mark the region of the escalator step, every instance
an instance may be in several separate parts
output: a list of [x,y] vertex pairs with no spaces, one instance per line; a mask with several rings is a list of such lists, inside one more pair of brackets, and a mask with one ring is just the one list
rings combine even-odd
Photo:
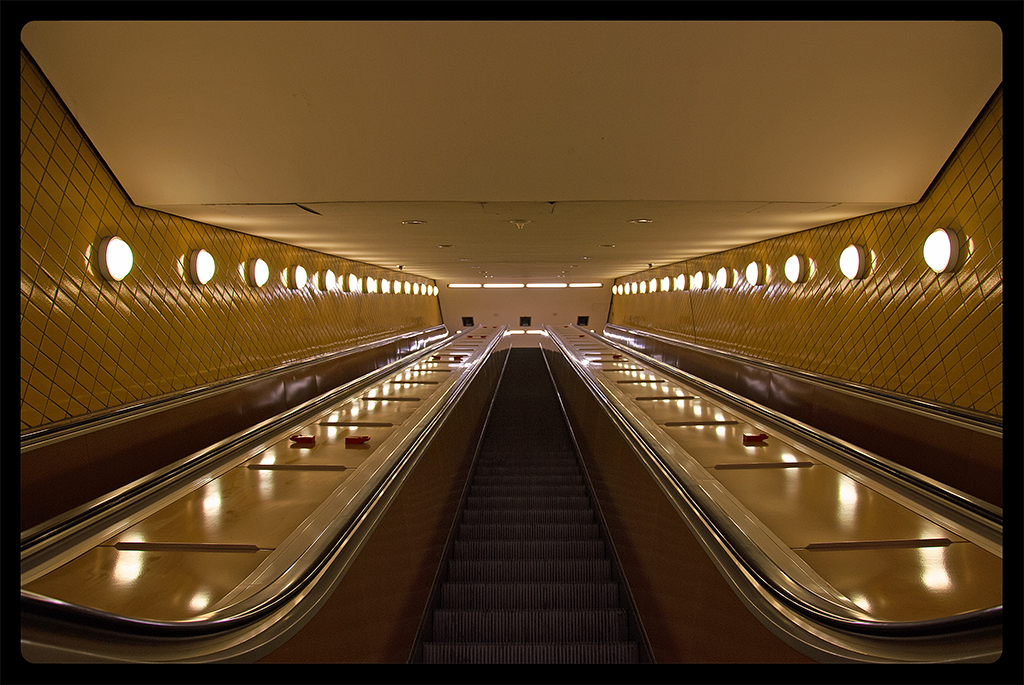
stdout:
[[459,540],[454,543],[454,559],[491,559],[500,560],[523,559],[568,559],[601,558],[605,556],[604,540],[599,539],[589,540]]
[[602,582],[572,583],[448,583],[441,587],[441,608],[449,610],[500,611],[517,610],[548,610],[615,609],[619,607],[619,588],[616,582]]
[[488,540],[492,541],[505,540],[569,540],[600,539],[598,524],[585,524],[581,525],[538,523],[523,525],[483,525],[461,524],[459,528],[459,540]]
[[500,509],[510,510],[521,509],[591,509],[589,498],[583,497],[466,497],[466,509],[489,509],[493,510]]
[[550,524],[593,524],[595,520],[595,512],[591,509],[578,508],[570,509],[529,509],[525,508],[511,509],[497,509],[476,508],[464,510],[462,522],[465,525],[528,525],[541,523]]
[[477,643],[455,644],[424,643],[423,663],[530,664],[579,664],[638,663],[638,647],[634,642],[596,644],[481,644]]
[[524,641],[541,642],[623,642],[629,640],[626,613],[619,609],[595,611],[453,611],[439,610],[434,613],[433,638],[435,642],[492,642],[505,641],[520,642]]
[[605,582],[612,580],[610,560],[606,559],[564,559],[484,560],[450,559],[448,563],[448,582]]
[[534,484],[478,485],[474,484],[470,489],[469,496],[482,498],[487,497],[505,497],[509,498],[522,497],[573,497],[586,498],[587,492],[583,485]]

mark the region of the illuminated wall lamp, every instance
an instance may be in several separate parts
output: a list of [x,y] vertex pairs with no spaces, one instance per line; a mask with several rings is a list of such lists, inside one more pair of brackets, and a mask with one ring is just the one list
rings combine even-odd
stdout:
[[411,292],[411,283],[407,281],[403,282],[403,290],[404,294],[410,294]]
[[288,268],[288,286],[292,289],[301,289],[306,285],[308,278],[306,270],[301,265],[294,265]]
[[635,280],[634,282],[631,282],[629,286],[631,294],[637,294],[638,290],[638,284]]
[[684,291],[689,289],[689,275],[684,273],[677,275],[675,281],[675,290],[680,291]]
[[789,257],[785,264],[784,271],[787,279],[794,283],[800,283],[805,281],[807,276],[807,260],[803,255],[795,254]]
[[929,267],[937,273],[951,273],[955,271],[958,264],[960,248],[960,242],[956,233],[950,229],[939,228],[926,239],[923,249],[924,258]]
[[647,291],[648,286],[647,281],[640,281],[639,284],[639,292],[644,295]]
[[764,264],[754,261],[747,265],[745,272],[745,277],[748,283],[754,286],[764,285],[766,281],[766,270]]
[[102,276],[109,280],[120,281],[127,276],[133,265],[133,256],[130,246],[123,240],[115,236],[103,238],[99,245],[98,256],[98,267]]
[[862,279],[867,273],[868,267],[866,253],[863,247],[857,244],[849,244],[843,251],[840,256],[840,270],[849,280]]
[[345,282],[345,291],[352,293],[358,293],[362,292],[362,282],[360,278],[354,274],[349,273],[346,277]]
[[378,282],[373,278],[368,276],[366,279],[366,289],[367,293],[378,293]]
[[321,290],[325,291],[329,291],[333,289],[337,286],[337,278],[331,269],[327,269],[320,272],[318,280],[318,284]]
[[702,271],[697,271],[692,277],[691,281],[693,290],[705,290],[710,286],[711,278],[709,273]]
[[188,268],[189,276],[194,283],[201,285],[205,285],[213,277],[215,270],[215,261],[212,255],[204,249],[197,249],[192,251],[189,258]]
[[658,291],[658,281],[655,277],[649,280],[649,292],[653,293]]
[[732,288],[735,283],[735,270],[728,267],[723,267],[718,270],[716,277],[716,282],[719,287],[724,288]]
[[383,278],[380,282],[380,289],[382,294],[391,294],[391,283],[389,279]]
[[260,258],[255,258],[250,260],[246,265],[245,274],[247,283],[253,287],[261,287],[268,282],[270,274],[269,268],[266,262]]

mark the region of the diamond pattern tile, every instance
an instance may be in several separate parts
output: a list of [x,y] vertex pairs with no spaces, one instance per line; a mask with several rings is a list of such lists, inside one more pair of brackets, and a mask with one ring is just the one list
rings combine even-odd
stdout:
[[[1002,233],[1002,89],[989,102],[922,199],[916,204],[840,222],[723,252],[640,272],[617,280],[618,284],[704,270],[715,274],[723,265],[738,271],[734,287],[613,296],[609,323],[636,328],[833,377],[995,415],[1002,416]],[[965,242],[966,255],[956,273],[936,275],[921,257],[924,240],[939,227],[954,228]],[[850,242],[862,244],[869,253],[870,271],[863,280],[849,281],[839,270],[839,255]],[[793,253],[805,254],[811,262],[810,275],[804,283],[791,284],[782,273],[786,259]],[[747,264],[757,259],[770,269],[765,286],[751,286],[743,276]]]
[[[338,291],[324,292],[309,284],[299,292],[285,287],[280,276],[290,264],[302,264],[313,281],[320,270],[394,279],[399,273],[218,228],[134,206],[32,62],[21,55],[21,428],[25,429],[263,369],[442,323],[436,298],[419,295],[361,295]],[[92,255],[102,237],[116,233],[132,246],[135,266],[125,280],[117,284],[99,276]],[[192,249],[206,248],[218,260],[214,280],[201,287],[188,281],[186,260]],[[259,256],[271,266],[271,279],[263,288],[248,287],[240,270],[246,260]]]

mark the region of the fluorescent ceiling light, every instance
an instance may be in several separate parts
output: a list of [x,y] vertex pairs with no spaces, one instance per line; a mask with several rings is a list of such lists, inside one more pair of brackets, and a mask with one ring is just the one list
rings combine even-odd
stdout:
[[481,288],[482,286],[477,283],[451,283],[447,285],[450,288]]
[[569,286],[571,288],[598,288],[604,285],[601,283],[570,283]]
[[529,283],[525,285],[528,288],[564,288],[568,286],[564,283]]
[[523,288],[525,284],[503,283],[487,283],[482,287],[486,288],[497,289],[506,288],[504,289],[513,288]]

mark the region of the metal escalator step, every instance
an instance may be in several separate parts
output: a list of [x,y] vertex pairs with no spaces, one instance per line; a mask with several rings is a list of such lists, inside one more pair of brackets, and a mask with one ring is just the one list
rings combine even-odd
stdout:
[[515,644],[503,643],[493,644],[471,643],[423,643],[423,662],[437,664],[469,663],[478,664],[584,664],[639,663],[637,643],[628,642],[593,644],[561,644],[557,643],[541,644]]
[[466,497],[466,509],[591,509],[590,499],[585,497]]
[[479,485],[475,483],[470,488],[469,497],[506,497],[510,498],[521,497],[576,497],[585,498],[588,493],[583,485],[533,484],[480,485]]
[[561,474],[539,474],[527,472],[523,473],[509,473],[501,475],[477,473],[474,478],[472,487],[521,486],[539,485],[556,486],[574,486],[585,488],[584,481],[582,475],[569,473]]
[[629,640],[626,612],[620,609],[594,611],[453,611],[439,610],[434,613],[433,640],[437,642],[497,642],[501,641],[520,642],[623,642]]
[[454,559],[568,559],[601,558],[605,556],[604,540],[599,539],[582,540],[459,540],[454,542]]
[[447,610],[503,611],[514,610],[590,610],[619,608],[619,588],[616,582],[598,582],[582,583],[570,582],[566,583],[445,583],[441,588],[440,608]]
[[477,508],[464,510],[462,523],[468,525],[525,525],[541,523],[550,524],[591,524],[595,522],[595,512],[591,509],[580,508],[570,509],[497,509]]
[[611,565],[609,559],[560,559],[484,560],[450,559],[447,564],[449,582],[603,582],[612,580]]
[[600,539],[598,524],[567,524],[545,523],[504,525],[500,524],[483,525],[462,523],[459,527],[458,541],[473,540],[485,540],[489,541],[510,540],[571,540]]

